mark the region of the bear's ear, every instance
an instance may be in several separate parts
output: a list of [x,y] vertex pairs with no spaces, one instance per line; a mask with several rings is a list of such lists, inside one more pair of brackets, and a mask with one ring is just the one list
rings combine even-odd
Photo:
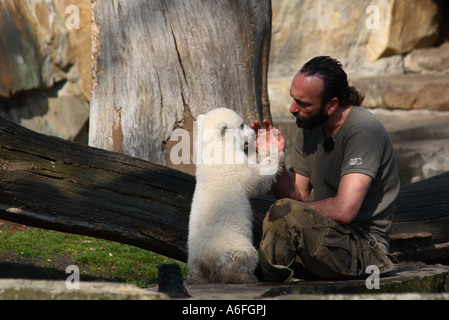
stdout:
[[205,116],[204,114],[201,114],[196,117],[196,121],[199,122],[204,121],[202,120],[206,117]]
[[228,129],[228,124],[226,122],[222,121],[218,123],[217,128],[220,132],[221,136],[224,136],[226,132],[227,127]]

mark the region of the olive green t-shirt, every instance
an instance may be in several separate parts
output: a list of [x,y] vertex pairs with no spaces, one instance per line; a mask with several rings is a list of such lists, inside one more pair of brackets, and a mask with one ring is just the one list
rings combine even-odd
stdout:
[[387,235],[390,231],[392,218],[394,213],[394,203],[400,188],[400,182],[393,151],[393,147],[389,136],[383,125],[372,113],[361,107],[352,107],[346,119],[333,138],[335,139],[334,148],[330,151],[325,150],[322,143],[326,137],[322,126],[312,129],[298,129],[291,161],[293,171],[298,174],[310,178],[315,200],[320,200],[336,196],[341,177],[350,173],[361,173],[370,176],[373,180],[359,212],[351,224],[370,232],[380,234],[388,246],[388,239]]

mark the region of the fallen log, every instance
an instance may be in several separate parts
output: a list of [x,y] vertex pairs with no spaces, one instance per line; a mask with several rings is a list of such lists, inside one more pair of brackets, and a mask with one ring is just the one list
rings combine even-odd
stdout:
[[[190,206],[196,180],[190,175],[128,156],[75,143],[37,133],[0,118],[0,218],[36,227],[103,238],[129,244],[184,261],[187,256],[186,245]],[[449,172],[421,182],[403,186],[397,202],[398,207],[393,226],[391,247],[400,260],[419,260],[424,262],[449,264]],[[255,214],[255,244],[260,237],[261,222],[265,213],[274,200],[271,195],[255,198],[252,203]]]
[[449,172],[415,183],[405,185],[402,187],[396,203],[397,207],[395,217],[393,223],[393,233],[391,236],[391,247],[400,260],[405,260],[422,261],[428,263],[441,263],[449,265]]
[[103,238],[133,245],[182,260],[186,258],[185,248],[190,204],[194,188],[194,178],[181,172],[165,168],[136,158],[91,147],[36,133],[0,118],[0,218],[36,227]]

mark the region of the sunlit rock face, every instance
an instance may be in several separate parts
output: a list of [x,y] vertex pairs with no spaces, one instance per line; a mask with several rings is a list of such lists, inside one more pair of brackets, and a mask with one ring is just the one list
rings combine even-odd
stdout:
[[[90,80],[90,1],[56,0],[0,0],[0,115],[8,119],[40,132],[72,140],[83,139],[89,114]],[[75,29],[66,21],[74,12],[66,9],[76,3],[79,28]]]

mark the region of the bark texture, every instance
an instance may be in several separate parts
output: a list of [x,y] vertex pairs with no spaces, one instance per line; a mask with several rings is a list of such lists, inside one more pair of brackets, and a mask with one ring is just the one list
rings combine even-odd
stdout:
[[198,115],[218,107],[226,107],[237,111],[248,123],[257,119],[270,118],[267,84],[267,74],[271,29],[271,1],[267,0],[153,0],[149,1],[129,0],[97,0],[93,5],[94,21],[92,42],[93,54],[91,112],[89,145],[141,158],[156,164],[167,165],[169,149],[166,144],[175,129],[182,128],[191,131],[192,122]]

